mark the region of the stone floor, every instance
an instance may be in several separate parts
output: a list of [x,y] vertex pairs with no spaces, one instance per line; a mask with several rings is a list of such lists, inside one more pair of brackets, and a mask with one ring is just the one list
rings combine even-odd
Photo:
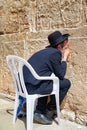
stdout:
[[[13,112],[14,100],[11,99],[4,96],[0,95],[0,130],[26,130],[26,126],[25,123],[26,125],[26,120],[25,118],[21,120],[19,119],[18,118],[16,122],[13,126],[12,122],[13,116]],[[60,121],[60,125],[57,125],[56,120],[54,121],[52,125],[43,125],[35,123],[33,123],[33,130],[46,130],[50,129],[48,130],[54,130],[52,129],[57,130],[87,130],[87,127],[85,126],[80,125],[73,122],[69,122],[71,121],[61,119]]]

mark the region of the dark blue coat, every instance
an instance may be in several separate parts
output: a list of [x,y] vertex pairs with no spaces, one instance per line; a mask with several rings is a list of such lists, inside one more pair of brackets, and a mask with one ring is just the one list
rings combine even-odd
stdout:
[[[32,66],[34,68],[38,75],[43,76],[49,76],[53,73],[58,77],[59,77],[60,80],[64,79],[65,74],[66,72],[66,68],[67,66],[65,61],[61,62],[62,55],[60,51],[54,48],[50,47],[39,51],[32,56],[32,57],[28,59],[28,61]],[[31,93],[47,94],[51,93],[53,88],[52,81],[40,81],[35,79],[25,66],[24,66],[23,70],[24,74],[24,78],[28,92],[28,93],[33,94]]]

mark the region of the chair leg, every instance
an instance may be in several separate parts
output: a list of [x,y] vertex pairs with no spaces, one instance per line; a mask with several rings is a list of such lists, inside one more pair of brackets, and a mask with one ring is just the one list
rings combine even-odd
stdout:
[[17,94],[16,93],[15,100],[14,108],[13,121],[13,125],[16,121],[17,117],[17,110],[19,102]]
[[60,110],[59,101],[59,97],[58,93],[60,92],[56,92],[55,96],[56,98],[56,102],[57,110],[57,114],[58,124],[60,124]]
[[34,107],[35,99],[31,98],[33,99],[30,98],[25,99],[27,100],[27,125],[26,123],[27,127],[27,130],[33,130],[33,121]]

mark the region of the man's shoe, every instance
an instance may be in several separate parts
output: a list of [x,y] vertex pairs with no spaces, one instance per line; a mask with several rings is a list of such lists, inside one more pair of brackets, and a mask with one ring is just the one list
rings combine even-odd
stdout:
[[39,112],[35,112],[34,115],[34,121],[41,124],[48,125],[52,124],[52,119],[46,116],[46,115]]
[[26,117],[26,112],[25,112],[21,110],[18,114],[17,117],[19,118]]
[[57,111],[55,110],[48,110],[48,108],[46,112],[47,116],[48,116],[53,119],[55,119],[57,116]]

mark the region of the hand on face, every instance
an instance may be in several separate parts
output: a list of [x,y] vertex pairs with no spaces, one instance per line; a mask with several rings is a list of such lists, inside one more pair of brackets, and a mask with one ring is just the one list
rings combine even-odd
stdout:
[[65,40],[64,43],[64,47],[62,49],[62,59],[66,61],[68,59],[69,53],[69,44],[67,40]]

